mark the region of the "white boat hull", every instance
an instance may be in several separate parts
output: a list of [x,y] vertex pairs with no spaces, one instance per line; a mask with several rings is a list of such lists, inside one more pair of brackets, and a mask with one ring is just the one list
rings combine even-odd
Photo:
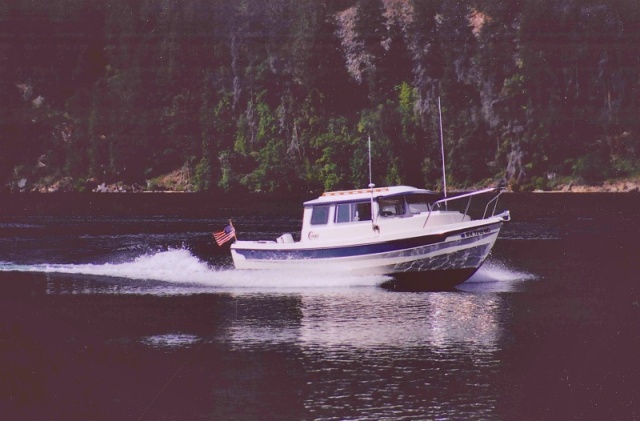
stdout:
[[301,243],[287,243],[240,241],[232,245],[231,250],[234,263],[237,269],[268,269],[337,272],[361,275],[390,275],[398,279],[414,279],[422,285],[440,287],[444,284],[452,286],[463,282],[475,272],[487,258],[497,238],[503,222],[508,220],[508,213],[485,219],[456,224],[445,230],[416,232],[412,235],[405,235],[400,238],[386,238],[382,236],[356,244],[312,245]]

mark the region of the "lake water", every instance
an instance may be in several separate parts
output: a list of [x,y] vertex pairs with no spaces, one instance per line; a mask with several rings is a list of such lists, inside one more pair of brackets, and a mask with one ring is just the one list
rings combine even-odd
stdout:
[[210,235],[232,216],[241,239],[271,238],[300,229],[300,215],[290,207],[271,204],[267,212],[191,195],[2,196],[0,223],[0,418],[8,420],[241,419],[305,420],[542,419],[640,419],[640,240],[640,194],[509,194],[502,197],[499,207],[511,209],[513,219],[502,231],[489,259],[476,275],[452,292],[395,292],[379,287],[387,278],[234,271],[226,248],[218,248]]

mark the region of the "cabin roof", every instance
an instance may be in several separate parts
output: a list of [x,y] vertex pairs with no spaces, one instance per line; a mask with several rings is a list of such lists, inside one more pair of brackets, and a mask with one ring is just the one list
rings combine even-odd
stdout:
[[[323,193],[320,197],[306,202],[303,204],[306,206],[313,205],[360,201],[369,200],[371,199],[371,189],[365,187],[365,189],[333,191]],[[408,186],[393,186],[391,187],[379,187],[373,189],[373,197],[377,198],[385,196],[392,196],[404,194],[435,194],[432,191]]]

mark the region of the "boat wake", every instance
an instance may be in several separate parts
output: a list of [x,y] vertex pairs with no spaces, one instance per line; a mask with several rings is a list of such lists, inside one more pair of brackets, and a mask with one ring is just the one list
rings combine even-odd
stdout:
[[487,261],[475,274],[464,283],[458,286],[457,289],[468,292],[509,292],[515,290],[522,282],[538,279],[535,275],[527,272],[516,270],[499,261]]
[[245,271],[211,266],[199,259],[186,249],[176,249],[139,256],[131,262],[95,264],[45,264],[23,265],[0,261],[0,271],[6,272],[10,271],[55,274],[65,274],[115,278],[146,281],[157,281],[186,286],[201,286],[209,288],[257,288],[261,289],[346,287],[361,286],[376,286],[389,278],[382,276],[353,276],[337,273],[316,271],[312,273],[293,270],[257,270]]
[[[27,265],[8,262],[0,262],[0,272],[26,272],[68,275],[77,275],[83,277],[108,277],[141,282],[137,283],[127,282],[127,287],[118,288],[119,293],[130,289],[134,292],[177,293],[182,285],[184,293],[203,292],[212,289],[223,289],[280,290],[307,288],[322,288],[379,286],[391,278],[384,276],[355,276],[330,271],[268,270],[237,270],[229,268],[214,267],[199,259],[186,249],[173,249],[139,256],[132,261],[117,263],[91,264],[37,264]],[[514,285],[521,281],[533,279],[533,275],[512,270],[499,263],[487,262],[479,271],[463,284],[457,287],[460,291],[475,292],[499,292],[512,290]]]

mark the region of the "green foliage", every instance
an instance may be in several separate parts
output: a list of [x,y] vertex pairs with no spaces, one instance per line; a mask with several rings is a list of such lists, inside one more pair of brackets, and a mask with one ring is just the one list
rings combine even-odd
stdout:
[[350,164],[353,157],[353,154],[350,148],[353,137],[349,130],[347,120],[343,118],[329,120],[327,132],[319,135],[313,139],[310,146],[316,151],[319,151],[312,164],[313,172],[311,184],[322,188],[325,190],[344,189],[350,187]]
[[195,168],[195,174],[194,185],[197,191],[208,191],[212,188],[211,184],[212,176],[212,167],[210,162],[207,157],[203,157],[200,161]]
[[635,174],[640,166],[639,65],[640,5],[634,2],[526,0],[522,2],[489,0],[476,4],[438,0],[412,1],[359,0],[355,1],[267,0],[260,2],[187,0],[160,7],[153,2],[109,1],[109,5],[81,0],[53,0],[49,2],[14,2],[4,7],[0,21],[11,42],[6,47],[0,73],[0,180],[11,187],[26,177],[30,186],[41,180],[71,179],[70,188],[84,189],[88,182],[121,182],[142,184],[182,167],[191,168],[196,190],[302,191],[362,187],[369,183],[367,137],[372,137],[372,179],[377,185],[403,183],[440,188],[441,176],[437,98],[442,100],[448,183],[461,187],[504,177],[515,189],[549,189],[549,173],[597,184],[608,177]]
[[576,162],[573,168],[575,176],[580,178],[588,184],[597,184],[605,180],[609,175],[609,171],[610,167],[606,155],[598,151],[594,151],[576,160]]

